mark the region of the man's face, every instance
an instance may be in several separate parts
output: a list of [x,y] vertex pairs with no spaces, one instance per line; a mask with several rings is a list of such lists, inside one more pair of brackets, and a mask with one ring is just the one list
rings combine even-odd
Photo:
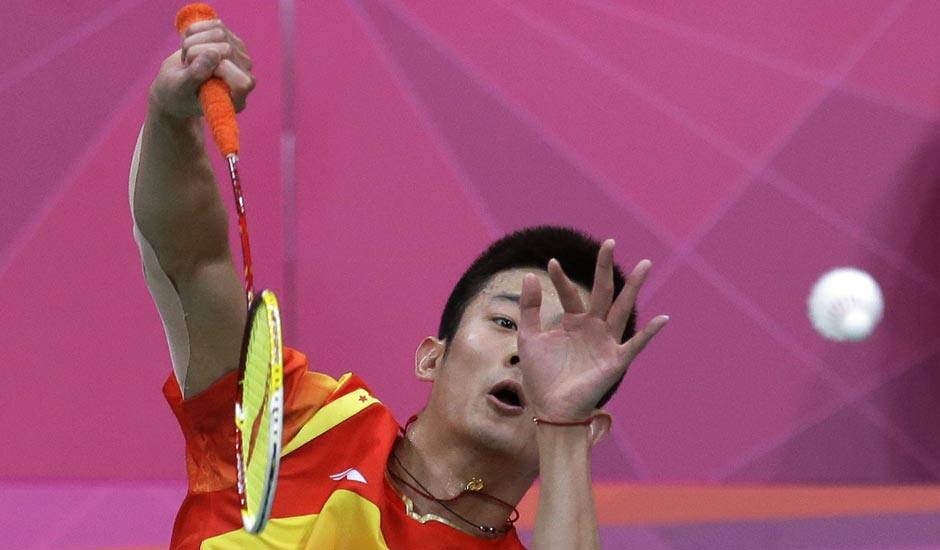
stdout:
[[[538,452],[535,440],[535,428],[527,405],[514,409],[502,406],[492,393],[500,384],[509,381],[521,386],[522,372],[518,363],[517,333],[520,320],[519,298],[525,273],[535,273],[539,278],[542,290],[542,301],[540,310],[542,329],[548,330],[560,324],[564,310],[546,271],[532,269],[513,269],[496,274],[466,308],[455,336],[448,346],[448,351],[436,375],[429,404],[455,434],[470,440],[494,453],[537,462]],[[579,287],[582,301],[588,304],[589,292]]]

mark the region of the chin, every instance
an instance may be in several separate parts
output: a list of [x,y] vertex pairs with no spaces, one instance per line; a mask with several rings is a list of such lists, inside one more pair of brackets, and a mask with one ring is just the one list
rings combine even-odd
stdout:
[[498,419],[494,422],[490,417],[484,421],[480,422],[470,428],[473,440],[482,448],[498,453],[518,457],[526,449],[529,438],[534,444],[534,434],[526,432],[524,422],[507,422],[503,419]]

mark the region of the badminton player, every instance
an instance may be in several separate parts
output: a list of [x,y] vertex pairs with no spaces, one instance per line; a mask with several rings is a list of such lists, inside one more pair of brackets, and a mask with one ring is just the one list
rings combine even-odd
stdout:
[[[363,381],[351,372],[336,378],[309,370],[303,353],[285,348],[285,431],[280,474],[271,519],[260,536],[243,531],[236,488],[233,406],[236,372],[246,315],[242,285],[227,240],[227,216],[206,152],[195,90],[212,75],[227,81],[238,111],[254,86],[251,61],[242,42],[218,20],[196,23],[183,33],[181,49],[166,58],[150,89],[147,114],[132,162],[129,196],[145,277],[165,327],[174,372],[162,389],[185,435],[188,490],[174,525],[173,548],[522,548],[513,523],[516,506],[537,477],[541,483],[533,543],[538,550],[600,548],[589,469],[591,447],[609,433],[612,417],[601,408],[613,394],[632,360],[669,319],[660,315],[636,332],[634,302],[651,264],[644,260],[625,278],[613,261],[614,241],[600,243],[574,230],[556,227],[531,228],[505,236],[483,252],[458,281],[445,306],[437,334],[418,342],[413,369],[416,378],[433,384],[427,404],[402,427]],[[349,337],[369,346],[369,338],[350,332]],[[403,368],[391,357],[387,369]]]

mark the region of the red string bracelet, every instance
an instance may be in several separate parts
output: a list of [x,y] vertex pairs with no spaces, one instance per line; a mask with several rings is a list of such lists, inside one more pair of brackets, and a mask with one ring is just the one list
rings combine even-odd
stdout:
[[543,424],[555,426],[582,426],[589,425],[593,420],[600,415],[594,415],[582,421],[564,422],[558,422],[550,421],[537,417],[533,417],[532,421],[537,424]]

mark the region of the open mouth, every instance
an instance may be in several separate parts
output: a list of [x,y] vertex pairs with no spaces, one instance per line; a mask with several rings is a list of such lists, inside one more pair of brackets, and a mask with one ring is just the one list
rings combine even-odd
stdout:
[[508,407],[521,409],[525,407],[525,402],[521,387],[518,383],[509,380],[498,383],[490,392],[489,395],[496,399],[500,403]]

